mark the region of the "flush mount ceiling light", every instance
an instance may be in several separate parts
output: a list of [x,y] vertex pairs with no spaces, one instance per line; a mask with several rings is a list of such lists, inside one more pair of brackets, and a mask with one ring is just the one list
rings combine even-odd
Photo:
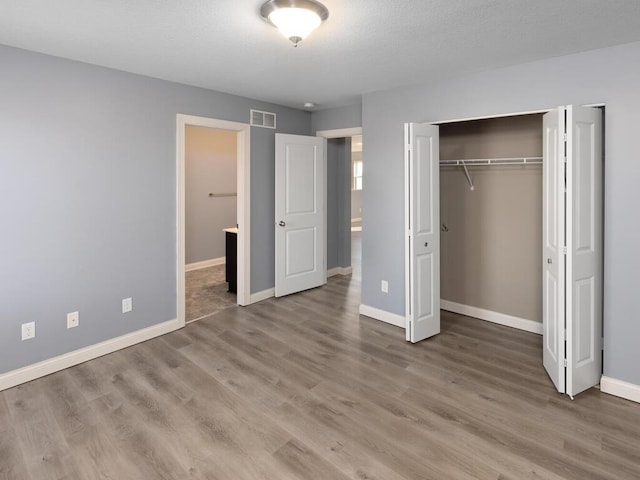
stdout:
[[262,5],[260,12],[262,17],[278,28],[282,34],[292,42],[296,48],[297,44],[305,38],[324,21],[328,18],[329,14],[328,9],[318,1],[314,0],[270,0]]

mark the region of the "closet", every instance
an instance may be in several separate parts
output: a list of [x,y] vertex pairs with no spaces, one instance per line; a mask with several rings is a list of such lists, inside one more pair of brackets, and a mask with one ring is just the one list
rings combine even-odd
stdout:
[[441,245],[440,256],[441,308],[542,334],[542,268],[540,261],[542,244],[542,114],[525,115],[440,124],[440,231]]
[[558,391],[572,396],[598,384],[602,369],[603,173],[603,113],[602,109],[568,105],[550,110],[542,115],[524,115],[442,124],[405,123],[405,246],[406,340],[415,343],[440,333],[440,308],[543,334],[543,365]]

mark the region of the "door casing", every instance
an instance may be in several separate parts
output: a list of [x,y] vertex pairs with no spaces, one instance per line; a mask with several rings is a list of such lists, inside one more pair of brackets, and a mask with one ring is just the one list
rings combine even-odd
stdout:
[[177,114],[176,119],[176,199],[177,253],[176,275],[177,289],[177,316],[180,326],[185,326],[185,186],[185,129],[188,125],[233,131],[237,133],[237,212],[238,234],[238,255],[237,304],[243,306],[251,303],[250,286],[250,126],[247,124],[191,115]]

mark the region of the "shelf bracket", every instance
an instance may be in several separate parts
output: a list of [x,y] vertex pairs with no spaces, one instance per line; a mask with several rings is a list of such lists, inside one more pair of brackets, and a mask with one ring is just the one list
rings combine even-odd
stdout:
[[463,161],[461,161],[470,187],[470,190],[473,191],[475,187],[474,188],[473,182],[467,167],[466,163]]

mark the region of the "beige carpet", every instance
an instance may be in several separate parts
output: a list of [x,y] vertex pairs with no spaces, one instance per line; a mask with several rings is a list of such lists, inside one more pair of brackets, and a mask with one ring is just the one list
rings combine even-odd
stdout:
[[186,321],[189,322],[215,313],[230,307],[236,304],[236,295],[232,293],[227,292],[228,285],[225,281],[225,265],[220,265],[192,271],[186,273]]

